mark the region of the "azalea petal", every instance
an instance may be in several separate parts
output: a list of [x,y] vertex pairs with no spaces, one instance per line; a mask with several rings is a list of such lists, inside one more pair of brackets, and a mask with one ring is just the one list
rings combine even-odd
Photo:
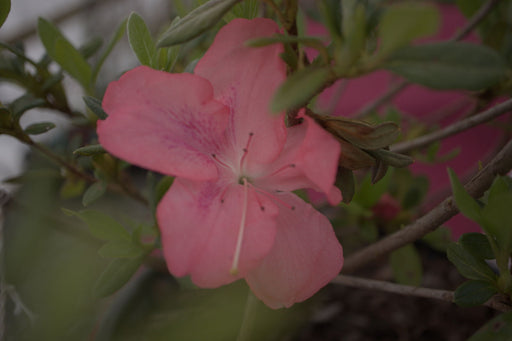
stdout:
[[155,70],[142,66],[125,73],[118,81],[110,83],[106,91],[102,105],[109,116],[105,121],[98,121],[97,131],[101,145],[114,155],[136,165],[163,173],[201,180],[217,178],[217,168],[210,155],[221,149],[225,139],[224,134],[228,120],[228,108],[213,99],[213,91],[210,83],[198,76],[187,74],[172,74]]
[[286,76],[286,67],[279,55],[282,51],[282,44],[277,44],[256,48],[245,46],[247,41],[256,38],[267,37],[279,32],[279,28],[275,22],[268,19],[258,18],[253,20],[237,19],[233,20],[219,31],[212,45],[196,66],[195,73],[209,80],[214,85],[215,97],[231,108],[230,133],[236,155],[241,156],[248,143],[250,133],[254,134],[251,143],[250,161],[257,163],[266,163],[276,158],[280,151],[286,138],[286,131],[282,115],[272,115],[269,110],[270,102],[276,89],[284,80]]
[[215,287],[229,283],[243,276],[261,261],[273,245],[276,228],[277,207],[266,197],[247,186],[247,208],[245,225],[238,269],[238,275],[233,275],[229,272],[232,267],[242,216],[244,201],[244,186],[238,184],[222,187],[214,182],[195,182],[177,178],[158,206],[157,217],[160,228],[164,254],[170,272],[177,276],[191,275],[192,281],[197,285],[203,287]]
[[327,218],[293,194],[288,193],[279,195],[281,199],[295,208],[294,210],[284,207],[280,207],[278,222],[278,228],[273,247],[261,264],[246,276],[246,280],[255,295],[271,308],[289,307],[293,304],[307,299],[332,280],[340,271],[343,264],[343,254],[342,249]]
[[302,188],[310,188],[325,193],[330,203],[336,205],[341,199],[341,192],[334,186],[337,170],[339,157],[341,148],[336,139],[318,125],[313,119],[308,116],[301,115],[304,123],[290,128],[286,144],[279,158],[269,168],[270,172],[254,182],[262,188],[275,189],[283,191],[291,191]]

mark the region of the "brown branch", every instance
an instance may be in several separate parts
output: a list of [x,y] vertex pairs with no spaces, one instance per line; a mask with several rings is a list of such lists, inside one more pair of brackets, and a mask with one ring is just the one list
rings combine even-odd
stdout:
[[[442,224],[458,213],[458,210],[454,202],[453,197],[450,196],[433,209],[417,220],[400,230],[375,243],[364,248],[347,257],[342,272],[346,274],[351,273],[368,263],[380,257],[384,256],[390,252],[415,241],[438,228]],[[512,169],[512,140],[510,140],[498,154],[466,184],[465,188],[470,195],[476,198],[480,198],[491,185],[496,175],[504,175]]]
[[412,140],[394,144],[391,148],[392,151],[398,153],[405,153],[420,148],[424,147],[434,142],[459,133],[500,116],[509,112],[512,110],[512,99],[510,99],[489,109],[446,127],[429,134],[424,135]]
[[[402,80],[389,88],[386,92],[371,103],[362,108],[355,116],[357,118],[362,118],[367,116],[388,102],[399,93],[412,83],[406,80]],[[463,28],[450,39],[447,41],[459,41],[465,38],[486,16],[501,0],[489,0],[484,4],[480,8],[466,24]]]
[[[454,299],[454,292],[446,290],[434,289],[397,284],[384,281],[375,280],[343,275],[341,275],[334,279],[331,283],[360,288],[372,290],[377,290],[395,294],[420,297],[439,300],[453,303]],[[500,295],[496,295],[484,304],[486,306],[502,312],[506,312],[512,310],[512,306],[501,299]]]

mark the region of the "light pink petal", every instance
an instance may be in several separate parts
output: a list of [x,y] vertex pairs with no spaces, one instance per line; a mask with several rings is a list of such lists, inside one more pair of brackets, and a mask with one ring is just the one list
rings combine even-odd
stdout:
[[270,190],[291,191],[303,188],[310,188],[325,193],[332,205],[337,204],[341,199],[341,192],[334,186],[340,153],[340,145],[334,138],[317,124],[313,119],[308,116],[301,115],[303,123],[288,129],[288,136],[286,144],[278,160],[272,164],[266,174],[255,181],[256,185]]
[[222,145],[225,141],[224,133],[228,123],[228,108],[213,99],[213,91],[209,82],[197,76],[189,74],[171,74],[141,66],[125,73],[118,81],[110,83],[106,91],[102,106],[109,116],[105,121],[98,121],[97,131],[101,145],[114,155],[136,165],[163,173],[201,180],[217,178],[217,169],[210,155],[223,148]]
[[295,211],[281,206],[278,218],[278,228],[273,247],[261,264],[246,276],[246,280],[255,295],[271,308],[289,307],[295,303],[303,301],[310,297],[337,276],[343,264],[343,254],[342,249],[327,218],[297,197],[291,193],[281,194],[280,198],[288,204],[295,207]]
[[245,42],[254,38],[267,37],[279,32],[278,24],[268,19],[258,18],[253,20],[237,19],[233,20],[219,31],[212,45],[196,66],[195,73],[209,80],[213,85],[216,98],[231,108],[232,114],[230,125],[230,132],[235,154],[239,157],[243,154],[243,150],[247,145],[250,133],[254,133],[250,147],[253,152],[247,161],[258,163],[266,163],[278,156],[286,138],[286,131],[282,115],[272,115],[269,109],[270,101],[277,87],[284,81],[286,74],[286,66],[279,56],[282,51],[281,43],[259,48],[246,47]]
[[177,178],[169,191],[160,202],[157,211],[157,217],[161,233],[164,255],[170,272],[177,276],[191,275],[192,282],[201,287],[215,287],[229,283],[243,276],[258,263],[269,251],[273,244],[276,230],[277,207],[265,195],[259,195],[249,186],[247,193],[247,212],[237,276],[230,273],[232,267],[242,216],[244,201],[244,186],[238,185],[220,187],[215,182],[194,182]]

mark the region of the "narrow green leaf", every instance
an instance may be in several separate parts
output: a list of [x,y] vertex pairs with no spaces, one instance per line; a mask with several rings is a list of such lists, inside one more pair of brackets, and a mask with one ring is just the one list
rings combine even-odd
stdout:
[[92,74],[91,84],[95,84],[97,77],[102,66],[106,59],[110,54],[115,46],[123,36],[125,32],[126,28],[126,23],[127,19],[125,19],[118,27],[114,35],[109,42],[105,50],[101,55],[93,69]]
[[163,34],[162,38],[157,42],[157,47],[166,47],[182,43],[191,40],[215,25],[239,0],[210,0],[192,11],[183,18],[179,20],[176,24],[171,26],[169,30]]
[[90,85],[92,72],[91,68],[82,55],[62,34],[53,24],[39,17],[38,26],[38,32],[41,40],[49,56],[63,68],[69,75],[77,80],[84,88],[88,89]]
[[355,180],[354,175],[352,170],[343,167],[339,167],[338,173],[339,183],[339,188],[341,189],[342,193],[343,202],[349,204],[353,198],[355,193]]
[[447,250],[447,257],[457,268],[460,273],[465,277],[469,279],[486,281],[493,283],[496,281],[496,275],[492,270],[483,260],[475,258],[474,256],[459,243],[451,243]]
[[136,12],[132,12],[128,18],[127,27],[128,39],[132,50],[135,54],[141,64],[148,66],[152,66],[152,61],[156,53],[156,49],[155,44],[147,27],[143,19]]
[[483,260],[496,259],[488,239],[484,234],[478,233],[466,233],[459,238],[458,243],[462,245],[465,249],[477,259]]
[[85,208],[95,201],[105,194],[107,186],[107,184],[103,181],[98,181],[89,186],[89,187],[84,193],[84,194],[82,198],[82,203]]
[[272,112],[277,113],[287,109],[298,108],[304,105],[326,85],[331,79],[331,71],[327,68],[308,67],[298,71],[290,76],[278,89],[273,98],[271,105]]
[[45,133],[54,128],[55,128],[55,124],[51,122],[41,122],[37,123],[31,124],[24,129],[24,132],[29,135],[37,135]]
[[437,89],[455,89],[480,90],[493,85],[504,79],[507,69],[504,59],[495,51],[485,46],[461,42],[439,42],[401,48],[389,57],[384,67],[404,77],[413,82]]
[[10,109],[14,118],[17,120],[27,111],[33,108],[40,107],[46,105],[46,101],[44,99],[35,97],[31,94],[28,93],[18,98],[13,102],[9,106]]
[[140,257],[144,254],[144,250],[140,245],[130,241],[109,241],[102,246],[98,251],[99,255],[105,258],[136,258]]
[[420,286],[423,274],[423,270],[420,257],[412,243],[392,252],[390,256],[390,263],[392,268],[395,281],[400,284]]
[[509,341],[512,339],[512,312],[508,312],[499,315],[488,322],[466,341]]
[[455,202],[461,213],[468,218],[477,222],[482,222],[481,212],[481,208],[474,198],[471,197],[466,191],[463,186],[458,179],[455,173],[452,169],[448,168],[449,176]]
[[82,147],[79,148],[73,151],[73,155],[74,154],[82,156],[90,156],[98,154],[105,153],[106,151],[101,145],[97,144],[95,145],[90,145]]
[[104,111],[101,105],[101,101],[91,96],[84,96],[83,99],[88,108],[100,119],[104,120],[108,117],[107,113]]
[[368,153],[388,165],[398,168],[406,167],[414,162],[412,158],[406,155],[395,153],[391,151],[384,149],[379,149],[375,150],[364,150]]
[[94,287],[94,292],[97,297],[104,297],[112,294],[126,284],[141,265],[143,261],[144,257],[140,257],[136,258],[119,258],[115,259],[110,263],[97,280]]
[[11,1],[9,0],[0,0],[0,27],[2,26],[6,19],[10,11],[11,5]]
[[113,241],[121,241],[119,240],[131,241],[131,235],[123,226],[107,214],[93,210],[86,210],[78,212],[65,209],[62,209],[65,214],[72,215],[77,217],[87,224],[92,235],[100,240]]
[[429,4],[418,2],[401,2],[388,7],[382,16],[379,27],[380,35],[380,49],[379,54],[386,55],[395,50],[408,44],[415,39],[435,34],[438,28],[440,20],[439,13],[436,7]]
[[496,287],[488,282],[472,280],[465,282],[456,289],[454,295],[454,302],[458,305],[462,307],[469,307],[481,305],[489,300],[493,296],[498,292]]

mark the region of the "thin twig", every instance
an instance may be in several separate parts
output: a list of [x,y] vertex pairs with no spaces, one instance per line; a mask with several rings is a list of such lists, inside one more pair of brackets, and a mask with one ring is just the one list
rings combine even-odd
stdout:
[[[454,292],[446,290],[434,289],[397,284],[384,281],[375,280],[343,275],[340,275],[333,280],[332,283],[359,288],[374,290],[403,295],[420,297],[439,300],[453,303],[454,299]],[[499,295],[492,298],[483,305],[504,312],[512,310],[512,306],[502,301]]]
[[[415,241],[438,228],[442,224],[458,213],[458,210],[454,202],[453,197],[450,196],[430,211],[423,216],[399,231],[392,234],[381,240],[358,251],[346,258],[342,273],[349,274],[368,263],[376,259],[384,256],[390,252]],[[506,175],[512,168],[512,140],[510,140],[498,154],[466,184],[465,188],[471,196],[477,198],[481,197],[490,186],[496,175]]]
[[[399,93],[412,83],[406,80],[402,80],[390,88],[382,95],[369,104],[362,108],[355,116],[357,118],[362,118],[367,116],[388,102]],[[480,8],[466,24],[465,26],[450,39],[447,41],[459,41],[465,38],[486,16],[501,0],[489,0],[484,4]]]
[[391,151],[398,153],[405,153],[420,148],[424,147],[434,142],[459,133],[500,116],[509,112],[512,110],[512,98],[480,113],[453,124],[435,132],[421,136],[418,138],[408,141],[401,142],[391,146]]

